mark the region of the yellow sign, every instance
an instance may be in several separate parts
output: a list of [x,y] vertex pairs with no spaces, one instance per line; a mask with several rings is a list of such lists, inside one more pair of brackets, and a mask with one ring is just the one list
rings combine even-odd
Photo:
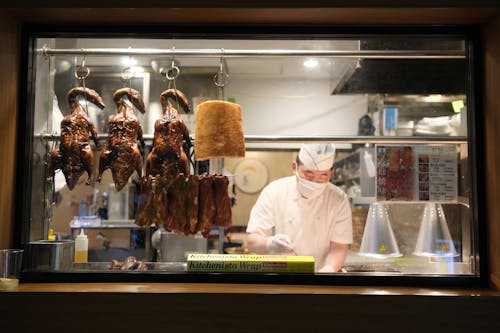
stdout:
[[239,254],[189,254],[187,260],[187,267],[189,272],[253,272],[308,273],[314,273],[314,257],[310,256],[274,255]]

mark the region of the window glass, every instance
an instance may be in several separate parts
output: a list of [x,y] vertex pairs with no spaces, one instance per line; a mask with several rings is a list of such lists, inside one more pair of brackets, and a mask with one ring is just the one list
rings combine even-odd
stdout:
[[[29,112],[33,116],[31,186],[25,197],[31,202],[26,222],[27,272],[126,272],[140,270],[143,274],[182,273],[190,270],[207,272],[300,273],[334,276],[478,276],[477,236],[470,171],[468,113],[472,113],[468,94],[466,40],[460,37],[417,36],[398,37],[278,38],[102,38],[35,38],[34,66],[29,74],[34,83]],[[203,104],[209,101],[227,101],[222,111],[214,105],[203,117]],[[204,202],[203,181],[211,176],[210,203]],[[345,251],[343,258],[331,261],[334,251]],[[216,153],[217,145],[233,145],[225,151]],[[198,159],[196,154],[206,150],[209,158]],[[156,172],[165,172],[166,178],[154,177]],[[256,255],[281,254],[270,259]],[[217,177],[223,179],[221,185],[214,185]],[[244,146],[234,149],[240,139]],[[139,98],[145,106],[142,114]]]

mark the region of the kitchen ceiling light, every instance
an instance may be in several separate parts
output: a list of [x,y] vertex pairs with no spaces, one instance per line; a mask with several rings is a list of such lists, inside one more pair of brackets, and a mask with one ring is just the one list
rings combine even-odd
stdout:
[[307,68],[313,68],[318,66],[319,62],[317,60],[313,59],[308,59],[304,61],[303,65]]
[[443,97],[441,94],[431,94],[424,97],[423,100],[427,102],[442,102],[444,98]]
[[137,59],[130,57],[123,57],[122,59],[122,63],[123,65],[132,66],[137,64]]

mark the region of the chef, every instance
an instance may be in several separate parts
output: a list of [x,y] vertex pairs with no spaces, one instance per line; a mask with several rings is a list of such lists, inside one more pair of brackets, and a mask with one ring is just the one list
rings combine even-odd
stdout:
[[256,253],[304,255],[314,256],[316,272],[338,272],[342,267],[347,254],[348,244],[352,244],[352,216],[349,202],[345,193],[330,182],[335,152],[335,147],[331,144],[309,144],[301,146],[298,156],[292,164],[293,176],[281,178],[270,183],[262,191],[251,211],[247,229],[249,250]]

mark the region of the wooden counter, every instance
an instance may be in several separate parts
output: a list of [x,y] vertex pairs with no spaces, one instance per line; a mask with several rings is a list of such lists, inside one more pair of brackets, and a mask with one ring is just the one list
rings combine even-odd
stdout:
[[498,318],[500,306],[500,292],[472,289],[427,289],[423,288],[307,286],[285,285],[131,283],[95,283],[31,284],[25,283],[14,292],[0,293],[1,332],[106,332],[110,331],[131,332],[310,332],[443,332],[500,332],[500,322]]
[[190,284],[180,283],[62,283],[58,284],[50,283],[25,283],[19,285],[18,289],[12,292],[23,293],[136,293],[157,293],[211,294],[303,294],[326,295],[390,295],[450,296],[483,296],[500,297],[500,291],[485,289],[443,288],[390,287],[331,286],[289,285],[243,284],[226,284],[194,283]]

